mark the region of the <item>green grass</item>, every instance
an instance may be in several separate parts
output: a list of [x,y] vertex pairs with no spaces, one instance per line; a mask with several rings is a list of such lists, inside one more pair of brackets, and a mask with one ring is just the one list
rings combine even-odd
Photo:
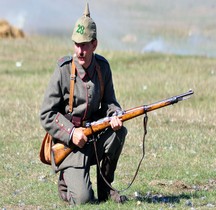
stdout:
[[[216,58],[190,57],[154,54],[139,54],[127,52],[98,52],[108,59],[113,70],[113,75],[117,98],[124,109],[130,108],[145,104],[149,104],[184,92],[191,88],[195,93],[190,99],[171,106],[148,113],[148,133],[146,137],[146,154],[137,177],[131,188],[124,192],[131,199],[124,205],[119,205],[110,201],[103,204],[78,206],[74,209],[168,209],[172,208],[179,209],[191,209],[191,206],[186,204],[190,201],[195,209],[209,209],[210,204],[216,206],[215,200],[216,192],[216,145],[215,140],[216,116],[215,107],[216,95]],[[24,40],[0,40],[0,75],[1,81],[0,85],[1,109],[0,122],[1,126],[0,135],[0,208],[11,209],[69,209],[68,205],[59,200],[57,192],[57,175],[53,174],[50,167],[42,164],[38,159],[40,145],[45,132],[40,125],[39,112],[45,89],[58,58],[72,52],[72,43],[64,39],[37,37],[31,37]],[[128,136],[117,168],[114,186],[119,189],[124,189],[132,178],[142,154],[141,148],[143,132],[142,117],[138,117],[125,123],[128,129]],[[168,199],[168,203],[158,199],[154,202],[147,194],[158,195]],[[142,202],[137,202],[134,197],[134,192],[139,192],[143,197]],[[92,171],[92,180],[95,189],[95,167]],[[22,60],[22,66],[18,69],[15,64]]]

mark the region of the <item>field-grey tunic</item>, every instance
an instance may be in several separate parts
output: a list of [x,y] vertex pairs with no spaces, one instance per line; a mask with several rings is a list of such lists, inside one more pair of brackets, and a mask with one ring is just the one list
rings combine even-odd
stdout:
[[[114,91],[111,69],[107,60],[100,55],[94,54],[92,61],[89,67],[85,70],[78,62],[77,57],[72,58],[72,56],[65,56],[58,61],[57,66],[52,76],[45,94],[40,115],[41,123],[45,130],[53,136],[53,140],[58,139],[68,146],[72,145],[71,136],[71,132],[75,125],[75,124],[66,119],[64,115],[69,112],[69,103],[70,79],[72,59],[73,59],[76,67],[76,76],[74,90],[74,95],[73,110],[72,114],[75,119],[80,119],[80,121],[91,121],[96,120],[102,117],[109,116],[114,112],[121,109],[119,104],[116,99]],[[84,167],[84,166],[92,150],[88,148],[91,147],[87,143],[83,149],[76,148],[72,154],[71,152],[59,166],[56,166],[52,159],[52,164],[53,168],[56,172],[68,167]],[[104,86],[104,92],[101,100],[101,92],[100,83],[96,69],[96,62],[99,64]]]

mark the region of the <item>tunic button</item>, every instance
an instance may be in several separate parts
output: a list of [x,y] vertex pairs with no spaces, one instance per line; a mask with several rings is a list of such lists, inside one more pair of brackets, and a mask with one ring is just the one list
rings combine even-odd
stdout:
[[89,93],[88,97],[91,98],[91,95]]
[[58,119],[55,120],[57,124],[59,121]]
[[90,85],[87,85],[87,89],[90,89]]
[[70,128],[68,128],[68,133],[70,130]]
[[65,124],[61,124],[61,127],[65,126],[63,125]]

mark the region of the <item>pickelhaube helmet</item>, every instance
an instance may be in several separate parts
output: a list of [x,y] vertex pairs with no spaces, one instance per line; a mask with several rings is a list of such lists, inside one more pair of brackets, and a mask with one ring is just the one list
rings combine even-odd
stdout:
[[95,39],[97,39],[97,36],[96,25],[94,21],[90,16],[89,6],[87,2],[86,5],[83,16],[82,17],[78,19],[76,23],[71,37],[74,42],[77,43],[89,42]]

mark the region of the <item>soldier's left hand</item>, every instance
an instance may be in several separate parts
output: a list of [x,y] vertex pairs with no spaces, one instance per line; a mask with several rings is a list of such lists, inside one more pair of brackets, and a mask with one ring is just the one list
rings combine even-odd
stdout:
[[111,127],[114,131],[119,130],[122,126],[123,124],[121,120],[116,116],[112,116],[110,123]]

